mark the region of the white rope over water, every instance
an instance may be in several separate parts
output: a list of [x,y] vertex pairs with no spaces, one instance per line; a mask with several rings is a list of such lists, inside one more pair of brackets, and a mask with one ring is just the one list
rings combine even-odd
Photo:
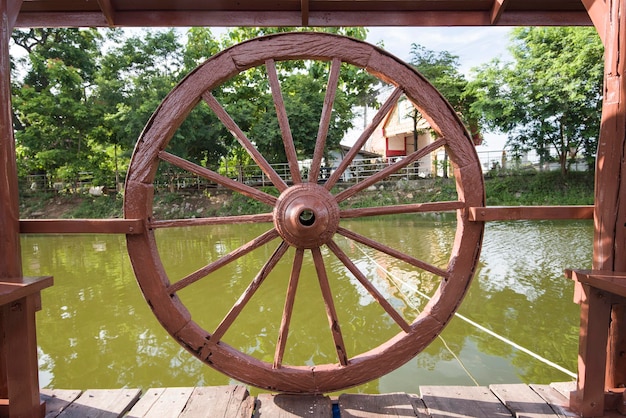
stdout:
[[[556,369],[573,378],[577,378],[577,374],[557,364],[506,338],[479,324],[460,314],[455,312],[455,316],[476,328],[499,340],[545,364]],[[366,253],[360,245],[355,242],[354,244],[369,260],[375,264],[392,279],[397,290],[401,293],[403,292],[395,282],[400,283],[423,298],[429,300],[432,298],[422,292],[414,285],[403,280],[396,276],[379,264],[376,260]],[[478,387],[479,383],[475,379],[470,373],[457,356],[452,352],[443,339],[439,336],[446,348],[460,364],[463,369]],[[410,298],[405,297],[405,301],[415,309],[419,311],[410,301]]]

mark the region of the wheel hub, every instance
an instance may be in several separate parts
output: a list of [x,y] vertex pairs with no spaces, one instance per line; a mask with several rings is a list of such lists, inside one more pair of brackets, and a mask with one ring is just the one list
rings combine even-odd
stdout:
[[283,239],[289,244],[297,248],[313,248],[321,246],[330,240],[336,231],[339,223],[339,207],[332,194],[324,188],[316,184],[310,183],[301,183],[293,186],[285,190],[279,197],[273,213],[275,227]]

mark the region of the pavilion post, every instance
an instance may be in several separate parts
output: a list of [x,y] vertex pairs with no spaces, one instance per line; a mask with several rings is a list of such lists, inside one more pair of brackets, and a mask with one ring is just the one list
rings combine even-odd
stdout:
[[[4,400],[1,404],[0,415],[14,417],[42,417],[46,411],[41,404],[39,390],[35,318],[35,313],[41,305],[39,290],[33,292],[2,304],[0,308],[0,397]],[[11,96],[9,42],[12,29],[22,3],[22,0],[0,0],[1,29],[0,34],[0,218],[0,283],[23,283],[20,248],[18,188],[15,147],[13,132]]]
[[[626,270],[626,147],[626,56],[626,2],[622,0],[582,0],[603,42],[605,49],[604,95],[596,164],[594,225],[593,270],[588,274],[610,281],[623,277]],[[626,383],[626,297],[577,281],[578,301],[581,305],[581,317],[577,390],[571,394],[571,406],[585,417],[602,415],[605,410],[616,408],[624,411],[623,393]]]

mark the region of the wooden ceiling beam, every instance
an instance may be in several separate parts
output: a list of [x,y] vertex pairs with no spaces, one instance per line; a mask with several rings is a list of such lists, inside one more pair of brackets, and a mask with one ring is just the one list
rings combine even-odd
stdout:
[[596,0],[581,0],[586,9],[590,18],[599,34],[601,39],[605,45],[606,31],[607,31],[606,24],[608,13],[607,7],[605,2]]
[[499,21],[502,14],[505,8],[507,3],[510,0],[494,0],[494,2],[491,11],[491,25],[495,25]]
[[301,25],[305,27],[309,25],[309,0],[301,0]]
[[535,25],[544,26],[591,25],[591,20],[587,11],[561,11],[515,10],[502,8],[509,0],[493,0],[503,4],[491,10],[415,11],[334,11],[310,10],[310,0],[301,0],[302,9],[278,11],[257,11],[251,12],[247,10],[227,11],[204,11],[194,10],[166,11],[162,10],[148,11],[122,11],[113,9],[111,0],[99,0],[104,9],[109,6],[111,11],[59,12],[51,12],[21,11],[17,18],[16,27],[92,27],[121,26],[138,27],[237,26],[257,26],[261,27],[276,26],[450,26],[488,26],[492,25],[513,26]]
[[11,0],[7,2],[7,13],[9,32],[15,27],[16,21],[23,2],[23,0]]
[[115,24],[115,11],[111,3],[111,0],[98,0],[98,3],[107,22],[109,26],[114,26]]

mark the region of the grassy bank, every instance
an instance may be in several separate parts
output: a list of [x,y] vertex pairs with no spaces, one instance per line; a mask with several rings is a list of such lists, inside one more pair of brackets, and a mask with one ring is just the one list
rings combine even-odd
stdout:
[[[558,172],[492,177],[484,179],[488,206],[534,205],[586,205],[593,204],[593,174],[574,172],[564,179]],[[155,217],[162,219],[209,216],[220,216],[266,212],[270,209],[259,202],[218,189],[209,191],[195,191],[183,193],[162,193],[156,195],[154,205]],[[98,196],[46,193],[25,193],[20,202],[21,218],[111,218],[122,217],[122,197],[118,195]],[[374,189],[365,191],[343,203],[342,207],[361,207],[452,200],[456,199],[456,191],[453,179],[437,179],[387,183]],[[276,194],[268,187],[265,191]]]

